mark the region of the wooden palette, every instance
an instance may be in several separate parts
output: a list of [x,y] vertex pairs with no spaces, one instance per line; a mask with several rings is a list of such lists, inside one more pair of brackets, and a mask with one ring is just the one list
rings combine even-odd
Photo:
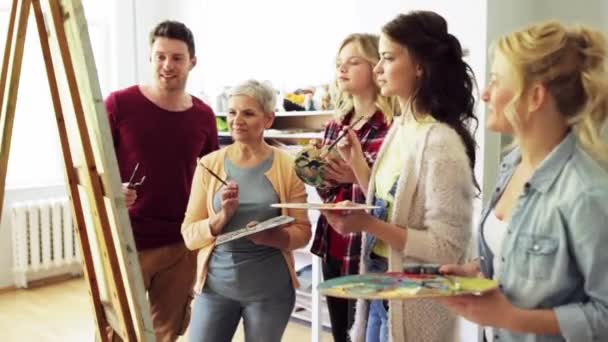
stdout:
[[280,227],[296,220],[292,217],[288,216],[278,216],[267,220],[263,221],[252,227],[246,227],[239,229],[235,231],[225,233],[218,236],[215,242],[216,246],[222,244],[242,238],[265,230]]
[[368,205],[353,203],[346,205],[338,203],[277,203],[275,204],[271,204],[271,207],[280,208],[294,209],[311,210],[365,210],[379,208],[376,206]]

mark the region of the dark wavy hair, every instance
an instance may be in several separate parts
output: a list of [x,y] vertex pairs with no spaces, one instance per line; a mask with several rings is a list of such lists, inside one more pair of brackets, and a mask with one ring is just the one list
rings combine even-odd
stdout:
[[[475,166],[477,145],[473,135],[478,126],[478,120],[474,113],[475,101],[473,93],[476,88],[472,69],[463,59],[463,51],[460,43],[457,38],[448,32],[446,20],[437,13],[429,11],[414,11],[407,14],[401,14],[386,24],[382,29],[383,33],[392,41],[405,47],[413,58],[423,69],[422,75],[418,80],[415,93],[410,102],[413,110],[429,113],[435,120],[447,124],[459,134],[463,141],[473,172]],[[480,190],[478,183],[473,175],[473,181],[478,191]]]

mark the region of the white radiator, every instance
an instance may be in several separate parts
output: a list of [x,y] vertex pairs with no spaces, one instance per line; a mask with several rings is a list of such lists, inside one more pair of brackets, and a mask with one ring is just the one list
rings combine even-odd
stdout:
[[12,224],[13,271],[16,287],[25,288],[32,281],[65,274],[77,275],[82,273],[82,266],[79,243],[72,220],[71,205],[67,198],[56,198],[42,201],[22,202],[15,203],[11,208]]

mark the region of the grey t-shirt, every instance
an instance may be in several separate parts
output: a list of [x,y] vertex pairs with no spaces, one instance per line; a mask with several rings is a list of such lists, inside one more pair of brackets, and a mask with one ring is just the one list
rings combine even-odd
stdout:
[[[214,250],[210,260],[206,285],[211,291],[226,297],[241,301],[252,301],[261,300],[272,296],[276,293],[292,287],[291,280],[285,259],[280,250],[269,246],[257,245],[246,237],[217,246]],[[233,231],[244,227],[251,221],[262,221],[280,215],[280,209],[270,207],[270,204],[279,202],[279,197],[265,174],[272,166],[274,154],[258,165],[250,168],[242,168],[235,165],[227,157],[224,162],[228,179],[239,184],[239,205],[236,212],[224,229],[223,233]],[[216,212],[221,209],[220,189],[214,196],[213,206]]]

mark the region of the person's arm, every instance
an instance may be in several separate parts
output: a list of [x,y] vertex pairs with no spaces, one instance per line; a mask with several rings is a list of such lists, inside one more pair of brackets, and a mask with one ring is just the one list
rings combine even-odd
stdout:
[[363,193],[367,193],[369,186],[370,179],[371,173],[371,169],[362,153],[360,157],[354,158],[352,162],[351,167],[354,173],[357,180],[357,184],[361,187]]
[[119,114],[119,109],[115,93],[111,93],[104,101],[106,109],[108,116],[109,124],[115,148],[118,147],[119,141],[120,141],[119,137],[118,120],[117,118]]
[[[513,332],[538,334],[547,335],[560,335],[560,329],[556,315],[553,310],[531,310],[514,307],[513,314],[507,318],[506,328]],[[574,339],[573,341],[582,341],[579,339]]]
[[[389,134],[390,126],[383,126],[376,129],[377,130],[372,130],[364,137],[365,141],[364,140],[365,151],[359,142],[361,153],[358,157],[358,160],[353,160],[353,165],[352,169],[357,182],[360,186],[364,194],[367,194],[371,175],[371,170],[377,159],[384,142],[390,136]],[[353,153],[360,148],[355,146]]]
[[605,250],[608,239],[608,231],[607,227],[608,217],[608,192],[605,185],[580,191],[578,198],[573,201],[573,207],[560,209],[564,218],[568,217],[570,244],[569,249],[584,279],[584,284],[580,289],[589,298],[583,302],[569,304],[553,308],[562,334],[569,341],[608,341],[608,254]]
[[403,254],[423,261],[444,264],[453,263],[460,259],[466,252],[469,245],[472,233],[472,218],[474,191],[472,172],[466,152],[460,136],[452,129],[444,125],[436,125],[429,131],[420,171],[420,178],[424,183],[424,229],[414,229],[418,227],[408,227],[408,240]]
[[[342,235],[364,231],[374,235],[380,239],[386,242],[394,249],[401,251],[405,248],[408,235],[407,229],[381,220],[361,210],[346,210],[345,212],[326,210],[322,210],[322,214],[324,215],[331,226]],[[340,202],[345,203],[350,201]]]
[[232,218],[238,207],[238,184],[235,182],[229,181],[226,186],[222,187],[220,191],[221,203],[221,208],[219,212],[209,218],[209,224],[212,236],[217,236],[221,234],[224,228]]
[[[567,341],[587,342],[608,340],[608,268],[608,254],[602,250],[608,238],[608,231],[605,225],[608,220],[608,192],[600,187],[580,192],[579,198],[572,201],[573,207],[560,209],[563,217],[567,218],[571,246],[569,247],[575,262],[584,278],[584,283],[580,291],[584,291],[588,299],[582,302],[567,304],[549,309],[525,309],[512,306],[500,291],[476,298],[472,296],[460,302],[456,300],[450,303],[472,321],[509,330],[514,332],[543,335],[550,334],[563,336]],[[492,312],[503,313],[499,315]],[[506,309],[501,309],[501,304]]]
[[[436,300],[443,304],[453,311],[470,321],[478,324],[482,326],[487,326],[504,329],[515,332],[531,334],[548,335],[559,335],[560,331],[554,311],[549,309],[522,309],[513,305],[503,293],[503,292],[497,289],[480,295],[464,295],[451,297],[437,298]],[[592,341],[575,337],[574,339],[566,339],[569,341]]]
[[408,230],[393,224],[391,224],[369,215],[367,222],[364,226],[366,232],[375,236],[379,239],[389,244],[393,250],[403,251],[406,245],[408,238]]
[[217,234],[213,234],[212,227],[218,227],[222,218],[218,216],[210,220],[207,208],[207,196],[208,184],[203,176],[206,171],[199,165],[197,165],[193,179],[192,186],[184,221],[181,227],[181,232],[186,246],[191,250],[199,249],[213,243]]
[[[211,184],[207,181],[210,177],[204,177],[209,173],[199,164],[196,168],[192,183],[191,191],[185,215],[185,218],[181,228],[181,232],[187,247],[192,250],[199,249],[204,247],[214,242],[217,235],[221,234],[225,226],[233,216],[238,206],[238,183],[230,182],[220,190],[221,202],[221,208],[219,212],[210,216],[207,207],[207,197]],[[199,163],[207,162],[204,157]]]
[[338,150],[342,158],[351,168],[354,174],[358,185],[362,188],[363,193],[367,193],[369,185],[371,170],[364,155],[361,144],[358,137],[356,135],[349,127],[347,133],[337,145]]
[[[113,142],[115,149],[118,149],[120,142],[120,131],[118,127],[117,118],[119,114],[119,109],[115,93],[111,93],[105,100],[105,106],[107,111],[109,124]],[[136,189],[130,188],[128,183],[123,180],[121,175],[121,189],[122,193],[125,198],[125,203],[127,208],[131,208],[135,203],[137,199],[137,193]]]
[[[322,140],[315,140],[310,142],[310,145],[314,146],[315,148],[320,149],[331,144],[338,133],[341,126],[334,118],[325,125],[325,126]],[[317,187],[315,188],[320,198],[325,202],[333,198],[338,190],[342,185],[337,183],[330,183],[329,185],[322,188]]]

